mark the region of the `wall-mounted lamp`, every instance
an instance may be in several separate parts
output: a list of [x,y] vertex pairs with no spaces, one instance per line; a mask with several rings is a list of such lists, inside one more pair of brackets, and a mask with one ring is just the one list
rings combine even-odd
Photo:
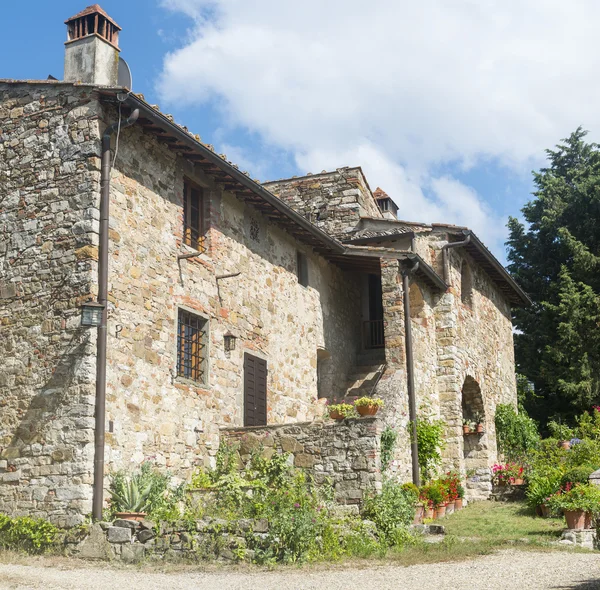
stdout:
[[232,332],[228,332],[224,334],[224,343],[225,351],[229,352],[235,350],[236,346],[236,340],[237,340],[236,336],[231,333]]
[[97,327],[101,325],[102,321],[102,314],[104,309],[104,305],[93,301],[82,304],[81,308],[82,312],[81,319],[81,325],[85,327]]

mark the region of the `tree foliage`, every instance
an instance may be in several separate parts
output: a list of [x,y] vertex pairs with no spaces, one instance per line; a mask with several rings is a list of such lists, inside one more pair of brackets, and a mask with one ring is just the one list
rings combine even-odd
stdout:
[[531,307],[514,310],[514,320],[518,332],[515,336],[517,369],[533,384],[535,394],[525,396],[524,402],[531,416],[544,423],[552,416],[561,416],[568,419],[600,400],[600,145],[585,141],[586,131],[579,128],[553,150],[547,150],[549,165],[534,174],[534,199],[526,204],[522,211],[527,226],[514,218],[510,218],[508,248],[509,270],[533,300]]

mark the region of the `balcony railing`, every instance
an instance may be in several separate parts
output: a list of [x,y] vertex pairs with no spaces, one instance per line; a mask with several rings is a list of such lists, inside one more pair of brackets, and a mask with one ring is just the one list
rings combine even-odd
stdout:
[[363,342],[365,349],[372,349],[383,348],[385,347],[384,328],[384,320],[371,320],[363,322]]

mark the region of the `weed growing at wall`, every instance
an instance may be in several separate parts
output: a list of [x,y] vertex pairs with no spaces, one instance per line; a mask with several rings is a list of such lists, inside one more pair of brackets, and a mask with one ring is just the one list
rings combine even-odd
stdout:
[[26,517],[18,517],[12,518],[6,515],[0,514],[0,547],[4,549],[19,550],[23,550],[32,553],[42,553],[51,548],[57,537],[59,531],[55,526],[45,520]]
[[428,480],[434,475],[435,471],[441,463],[441,452],[445,445],[443,438],[445,423],[441,420],[417,419],[417,428],[418,458],[421,471],[421,475],[424,480]]
[[381,468],[382,472],[386,472],[393,457],[393,453],[395,448],[398,435],[396,431],[389,426],[386,427],[381,434]]

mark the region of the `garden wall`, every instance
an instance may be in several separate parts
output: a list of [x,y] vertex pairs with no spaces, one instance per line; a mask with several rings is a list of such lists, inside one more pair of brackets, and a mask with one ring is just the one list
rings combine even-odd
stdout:
[[342,422],[308,422],[289,425],[271,425],[263,427],[226,428],[221,430],[222,436],[232,442],[239,443],[239,451],[242,462],[246,462],[252,452],[261,449],[263,454],[268,457],[276,453],[289,452],[295,467],[301,468],[314,477],[316,483],[321,484],[329,478],[333,485],[336,500],[343,504],[359,504],[367,490],[381,488],[380,444],[381,426],[375,418],[365,418],[347,419]]

